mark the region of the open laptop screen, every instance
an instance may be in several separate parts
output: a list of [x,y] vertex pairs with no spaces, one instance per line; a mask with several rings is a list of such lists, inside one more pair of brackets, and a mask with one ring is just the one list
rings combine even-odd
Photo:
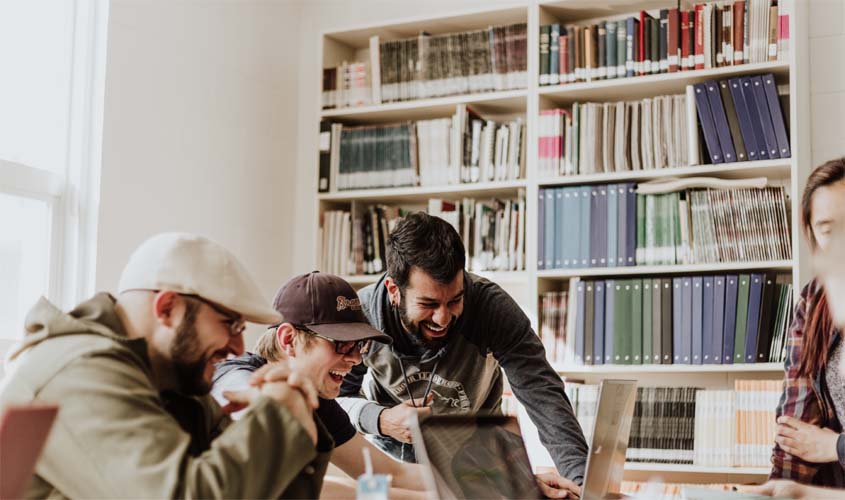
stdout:
[[543,498],[534,478],[516,418],[503,416],[433,416],[418,424],[422,442],[415,436],[415,448],[419,462],[430,469],[429,481],[434,483],[433,487],[440,498]]

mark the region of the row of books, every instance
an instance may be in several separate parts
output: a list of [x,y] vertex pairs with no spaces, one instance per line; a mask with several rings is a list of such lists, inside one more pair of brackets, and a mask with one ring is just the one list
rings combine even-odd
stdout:
[[778,260],[791,259],[791,247],[785,194],[782,187],[741,189],[695,189],[659,194],[638,194],[635,183],[546,188],[538,189],[538,269],[608,267]]
[[609,20],[583,25],[564,25],[557,23],[541,26],[539,36],[539,85],[551,85],[699,69],[778,60],[785,60],[789,49],[789,15],[776,0],[737,0],[733,2],[710,2],[696,4],[693,10],[665,9],[645,11],[622,20]]
[[513,180],[524,176],[525,156],[524,150],[525,128],[521,118],[503,122],[482,119],[464,105],[459,105],[454,117],[384,125],[351,126],[325,121],[321,123],[320,179],[318,189],[322,192],[355,189],[413,186],[437,186],[466,183]]
[[370,105],[372,101],[371,85],[367,63],[363,62],[348,62],[344,61],[338,66],[323,69],[322,107],[326,109]]
[[[476,30],[433,35],[424,31],[414,37],[398,40],[381,40],[376,34],[369,39],[369,59],[367,63],[357,62],[347,66],[354,66],[356,78],[348,83],[342,76],[345,66],[323,69],[323,108],[367,105],[451,95],[527,88],[527,26],[524,22]],[[365,86],[366,96],[361,97],[358,90],[360,81]],[[355,97],[349,97],[350,86]]]
[[540,337],[551,362],[563,365],[638,364],[719,364],[779,362],[784,358],[785,338],[792,319],[792,286],[773,275],[754,274],[595,280],[571,279],[569,292],[549,292],[540,297]]
[[681,167],[700,164],[697,120],[694,105],[690,107],[689,97],[685,95],[669,95],[639,100],[599,103],[573,103],[570,109],[552,109],[540,111],[538,123],[538,176],[545,177]]
[[[707,390],[691,387],[638,387],[626,458],[630,462],[693,464],[702,466],[749,467],[769,465],[775,432],[775,409],[782,391],[782,383],[778,380],[735,380],[734,390]],[[594,431],[599,385],[566,383],[566,391],[578,420],[588,441]]]
[[[525,198],[521,195],[514,199],[479,200],[468,198],[456,201],[433,199],[428,200],[428,213],[442,218],[451,224],[461,236],[465,246],[467,266],[471,271],[513,271],[525,269]],[[398,221],[410,211],[402,207],[383,205],[360,206],[354,203],[352,211],[336,210],[327,211],[322,214],[321,245],[321,270],[340,275],[361,275],[380,274],[386,270],[385,245],[388,236]]]
[[776,429],[774,411],[780,399],[782,391],[782,382],[778,380],[736,380],[734,390],[713,390],[699,391],[696,396],[695,421],[695,445],[693,464],[711,467],[720,467],[736,465],[765,467],[770,465],[770,457]]

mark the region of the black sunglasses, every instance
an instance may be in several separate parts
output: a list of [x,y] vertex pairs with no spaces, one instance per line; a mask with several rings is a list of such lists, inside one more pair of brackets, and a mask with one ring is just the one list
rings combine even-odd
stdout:
[[368,352],[371,343],[371,339],[365,339],[353,341],[339,341],[319,334],[303,326],[294,325],[296,329],[308,334],[324,339],[333,343],[335,352],[344,356],[349,355],[356,350],[362,355]]

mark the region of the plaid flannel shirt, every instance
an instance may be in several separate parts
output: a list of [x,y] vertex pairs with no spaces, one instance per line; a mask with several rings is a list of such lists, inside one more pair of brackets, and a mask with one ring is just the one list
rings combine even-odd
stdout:
[[[786,346],[787,351],[784,365],[785,373],[782,395],[776,411],[776,416],[786,415],[817,426],[830,428],[837,432],[841,432],[841,427],[825,384],[824,373],[817,374],[815,379],[797,376],[803,345],[803,336],[808,305],[820,285],[814,279],[803,288],[795,308],[793,321],[789,328]],[[845,479],[842,466],[837,462],[826,464],[814,464],[788,454],[775,443],[771,459],[773,466],[770,479],[788,479],[807,484],[811,483],[830,486],[845,486]]]

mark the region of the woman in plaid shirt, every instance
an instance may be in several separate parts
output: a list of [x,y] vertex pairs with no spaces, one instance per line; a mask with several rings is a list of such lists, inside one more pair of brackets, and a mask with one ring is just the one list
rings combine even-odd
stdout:
[[[814,279],[802,290],[788,335],[786,350],[784,391],[776,411],[778,427],[772,458],[773,467],[770,475],[771,479],[789,479],[802,483],[845,487],[845,439],[841,423],[845,414],[845,386],[841,383],[845,374],[837,367],[827,368],[830,361],[842,359],[839,330],[834,328],[823,286]],[[836,159],[815,168],[808,180],[801,201],[801,222],[802,230],[813,253],[827,248],[832,231],[840,231],[845,219],[845,159]]]

